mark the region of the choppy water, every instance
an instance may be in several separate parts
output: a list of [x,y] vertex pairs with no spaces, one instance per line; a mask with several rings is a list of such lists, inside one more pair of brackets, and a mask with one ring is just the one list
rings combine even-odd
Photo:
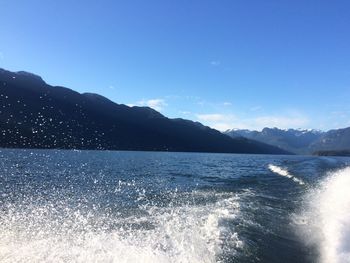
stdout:
[[350,158],[215,154],[177,153],[123,152],[19,150],[0,150],[0,262],[203,262],[328,262],[350,262],[350,167]]

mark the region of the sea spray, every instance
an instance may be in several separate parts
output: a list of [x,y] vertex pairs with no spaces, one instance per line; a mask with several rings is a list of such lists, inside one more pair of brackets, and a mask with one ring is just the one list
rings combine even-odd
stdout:
[[320,261],[323,263],[350,263],[350,167],[349,167],[329,174],[318,186],[311,190],[305,197],[307,205],[305,211],[298,217],[303,219],[300,227],[306,243],[317,247],[320,255]]
[[[7,211],[3,211],[0,217],[0,262],[45,262],[49,261],[62,262],[196,262],[219,262],[223,247],[239,248],[243,245],[236,232],[225,231],[225,221],[233,221],[239,215],[239,197],[234,194],[223,194],[216,202],[199,205],[189,204],[177,205],[164,207],[150,206],[145,207],[144,213],[130,217],[117,217],[113,215],[100,215],[98,211],[85,211],[78,208],[71,208],[61,200],[56,203],[51,202],[44,204],[25,207],[20,204],[16,204],[9,206]],[[208,199],[219,198],[216,193],[192,191],[191,196]],[[174,194],[176,198],[183,198],[178,194]],[[229,255],[233,256],[234,250],[231,250]]]

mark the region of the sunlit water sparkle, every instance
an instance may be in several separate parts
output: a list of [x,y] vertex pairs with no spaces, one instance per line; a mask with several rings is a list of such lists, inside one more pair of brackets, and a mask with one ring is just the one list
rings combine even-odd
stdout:
[[350,262],[350,251],[349,246],[350,234],[350,187],[350,159],[321,157],[249,155],[180,153],[123,152],[33,150],[0,150],[0,262],[323,262]]

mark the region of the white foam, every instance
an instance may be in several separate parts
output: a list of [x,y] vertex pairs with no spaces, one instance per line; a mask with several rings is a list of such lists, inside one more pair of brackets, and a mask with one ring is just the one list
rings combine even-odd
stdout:
[[312,190],[307,197],[308,207],[301,216],[305,219],[306,225],[302,227],[304,231],[304,237],[306,241],[318,247],[320,255],[320,261],[324,263],[346,263],[350,262],[350,168],[347,168],[330,174],[317,188]]
[[271,164],[269,164],[268,167],[271,171],[281,176],[286,177],[293,180],[295,182],[301,185],[302,185],[306,184],[302,180],[298,178],[293,175],[290,174],[289,171],[278,166]]
[[228,231],[222,221],[234,219],[239,214],[239,206],[238,197],[232,195],[221,198],[216,202],[210,204],[161,207],[151,206],[147,207],[142,215],[134,215],[128,218],[109,218],[102,215],[81,212],[64,205],[59,206],[48,204],[26,208],[10,207],[6,213],[0,214],[0,262],[4,263],[11,262],[144,262],[217,262],[224,244],[237,248],[243,245],[236,233]]

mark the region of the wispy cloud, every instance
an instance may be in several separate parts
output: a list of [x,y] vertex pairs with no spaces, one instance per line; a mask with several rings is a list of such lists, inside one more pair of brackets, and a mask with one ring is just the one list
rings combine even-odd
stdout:
[[342,110],[335,110],[331,112],[330,113],[326,121],[324,121],[323,126],[329,126],[327,128],[337,129],[338,128],[342,128],[350,126],[350,110],[349,110],[345,108]]
[[196,104],[202,106],[203,106],[207,103],[203,100],[200,100],[199,102],[198,100]]
[[197,120],[204,123],[204,124],[221,131],[224,131],[232,128],[233,123],[237,120],[236,116],[232,114],[220,114],[217,113],[213,114],[197,114],[196,116]]
[[196,116],[197,120],[203,122],[204,124],[216,129],[223,131],[230,129],[236,128],[243,129],[260,130],[265,127],[276,127],[285,129],[288,128],[306,128],[310,121],[306,116],[300,114],[298,115],[280,115],[276,116],[274,115],[270,115],[258,116],[245,119],[241,118],[236,115],[232,114],[224,114],[214,113],[212,114],[197,114]]
[[168,106],[167,105],[163,99],[152,99],[147,101],[147,106],[148,106],[155,109],[161,111],[164,106]]
[[168,106],[164,99],[151,99],[147,100],[142,100],[134,104],[126,104],[129,106],[147,106],[154,109],[158,111],[161,111],[164,107]]
[[214,67],[222,65],[221,64],[221,62],[217,60],[212,60],[214,61],[210,61],[210,65],[214,66]]
[[229,118],[229,116],[228,115],[220,114],[198,114],[195,116],[199,119],[197,120],[213,122],[223,121],[227,121]]
[[223,106],[232,106],[232,103],[230,102],[223,102]]
[[115,86],[111,85],[110,84],[108,88],[114,90],[115,88]]
[[300,128],[304,127],[309,123],[309,119],[303,116],[262,116],[254,119],[254,123],[256,126],[261,128],[266,127],[291,128]]
[[263,109],[261,106],[253,106],[255,107],[251,107],[250,110],[251,111],[259,111]]

